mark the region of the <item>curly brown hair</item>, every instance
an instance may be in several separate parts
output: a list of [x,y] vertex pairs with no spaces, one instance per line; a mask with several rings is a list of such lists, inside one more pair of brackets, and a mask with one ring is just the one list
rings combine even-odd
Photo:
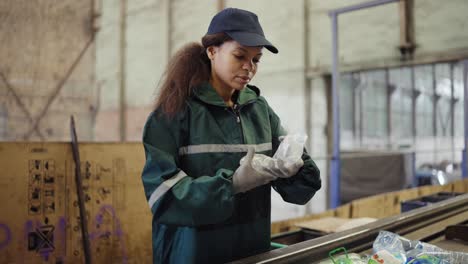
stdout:
[[206,48],[213,46],[221,46],[224,42],[232,40],[226,33],[219,33],[218,34],[206,35],[201,39],[201,43],[194,42],[186,44],[171,57],[162,78],[158,96],[155,103],[155,109],[161,109],[166,115],[171,116],[182,110],[186,100],[194,89],[201,84],[210,80],[211,74],[211,63],[206,52]]

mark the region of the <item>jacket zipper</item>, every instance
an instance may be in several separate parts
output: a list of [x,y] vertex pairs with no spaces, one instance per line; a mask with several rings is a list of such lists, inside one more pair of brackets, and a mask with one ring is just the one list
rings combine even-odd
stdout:
[[242,143],[244,144],[245,142],[243,128],[238,107],[240,106],[238,104],[234,104],[232,110],[233,108],[233,111],[236,117],[236,120],[240,127],[241,133]]
[[[233,108],[234,115],[235,113],[237,123],[240,125],[242,141],[243,144],[245,144],[245,142],[243,128],[240,116],[240,111],[241,105],[240,107],[237,103],[235,105],[234,103],[232,110]],[[244,106],[254,102],[256,100],[252,100],[248,102],[247,102],[241,106],[243,106]]]

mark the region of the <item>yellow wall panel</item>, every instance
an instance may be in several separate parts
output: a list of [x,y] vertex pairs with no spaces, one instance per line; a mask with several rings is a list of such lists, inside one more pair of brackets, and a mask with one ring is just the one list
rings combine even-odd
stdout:
[[[74,174],[74,165],[70,143],[0,143],[0,198],[2,202],[0,220],[0,263],[40,263],[47,262],[83,263],[83,251],[81,239],[80,221]],[[140,176],[144,163],[144,153],[141,143],[84,143],[79,145],[84,193],[92,255],[94,263],[150,263],[152,258],[151,245],[151,214],[145,198]]]

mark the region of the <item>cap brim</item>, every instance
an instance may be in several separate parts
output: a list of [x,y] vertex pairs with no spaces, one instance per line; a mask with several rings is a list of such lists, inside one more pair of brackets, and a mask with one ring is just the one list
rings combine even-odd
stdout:
[[269,41],[259,34],[246,32],[237,31],[235,32],[224,32],[228,35],[233,39],[238,42],[242,45],[247,46],[262,46],[269,50],[271,52],[276,54],[278,53],[278,49],[269,42]]

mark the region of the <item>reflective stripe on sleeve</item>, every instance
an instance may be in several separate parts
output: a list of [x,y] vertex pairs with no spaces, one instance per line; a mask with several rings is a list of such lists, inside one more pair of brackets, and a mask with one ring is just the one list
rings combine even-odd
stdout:
[[211,153],[230,153],[247,152],[249,148],[253,147],[255,150],[255,152],[260,152],[265,151],[272,150],[272,144],[270,141],[269,143],[255,144],[212,144],[192,145],[181,147],[179,150],[179,156],[192,154]]
[[182,179],[188,175],[185,172],[181,170],[176,175],[171,178],[167,180],[166,180],[155,189],[151,195],[148,201],[148,203],[151,210],[153,206],[167,191],[168,191],[178,182]]

